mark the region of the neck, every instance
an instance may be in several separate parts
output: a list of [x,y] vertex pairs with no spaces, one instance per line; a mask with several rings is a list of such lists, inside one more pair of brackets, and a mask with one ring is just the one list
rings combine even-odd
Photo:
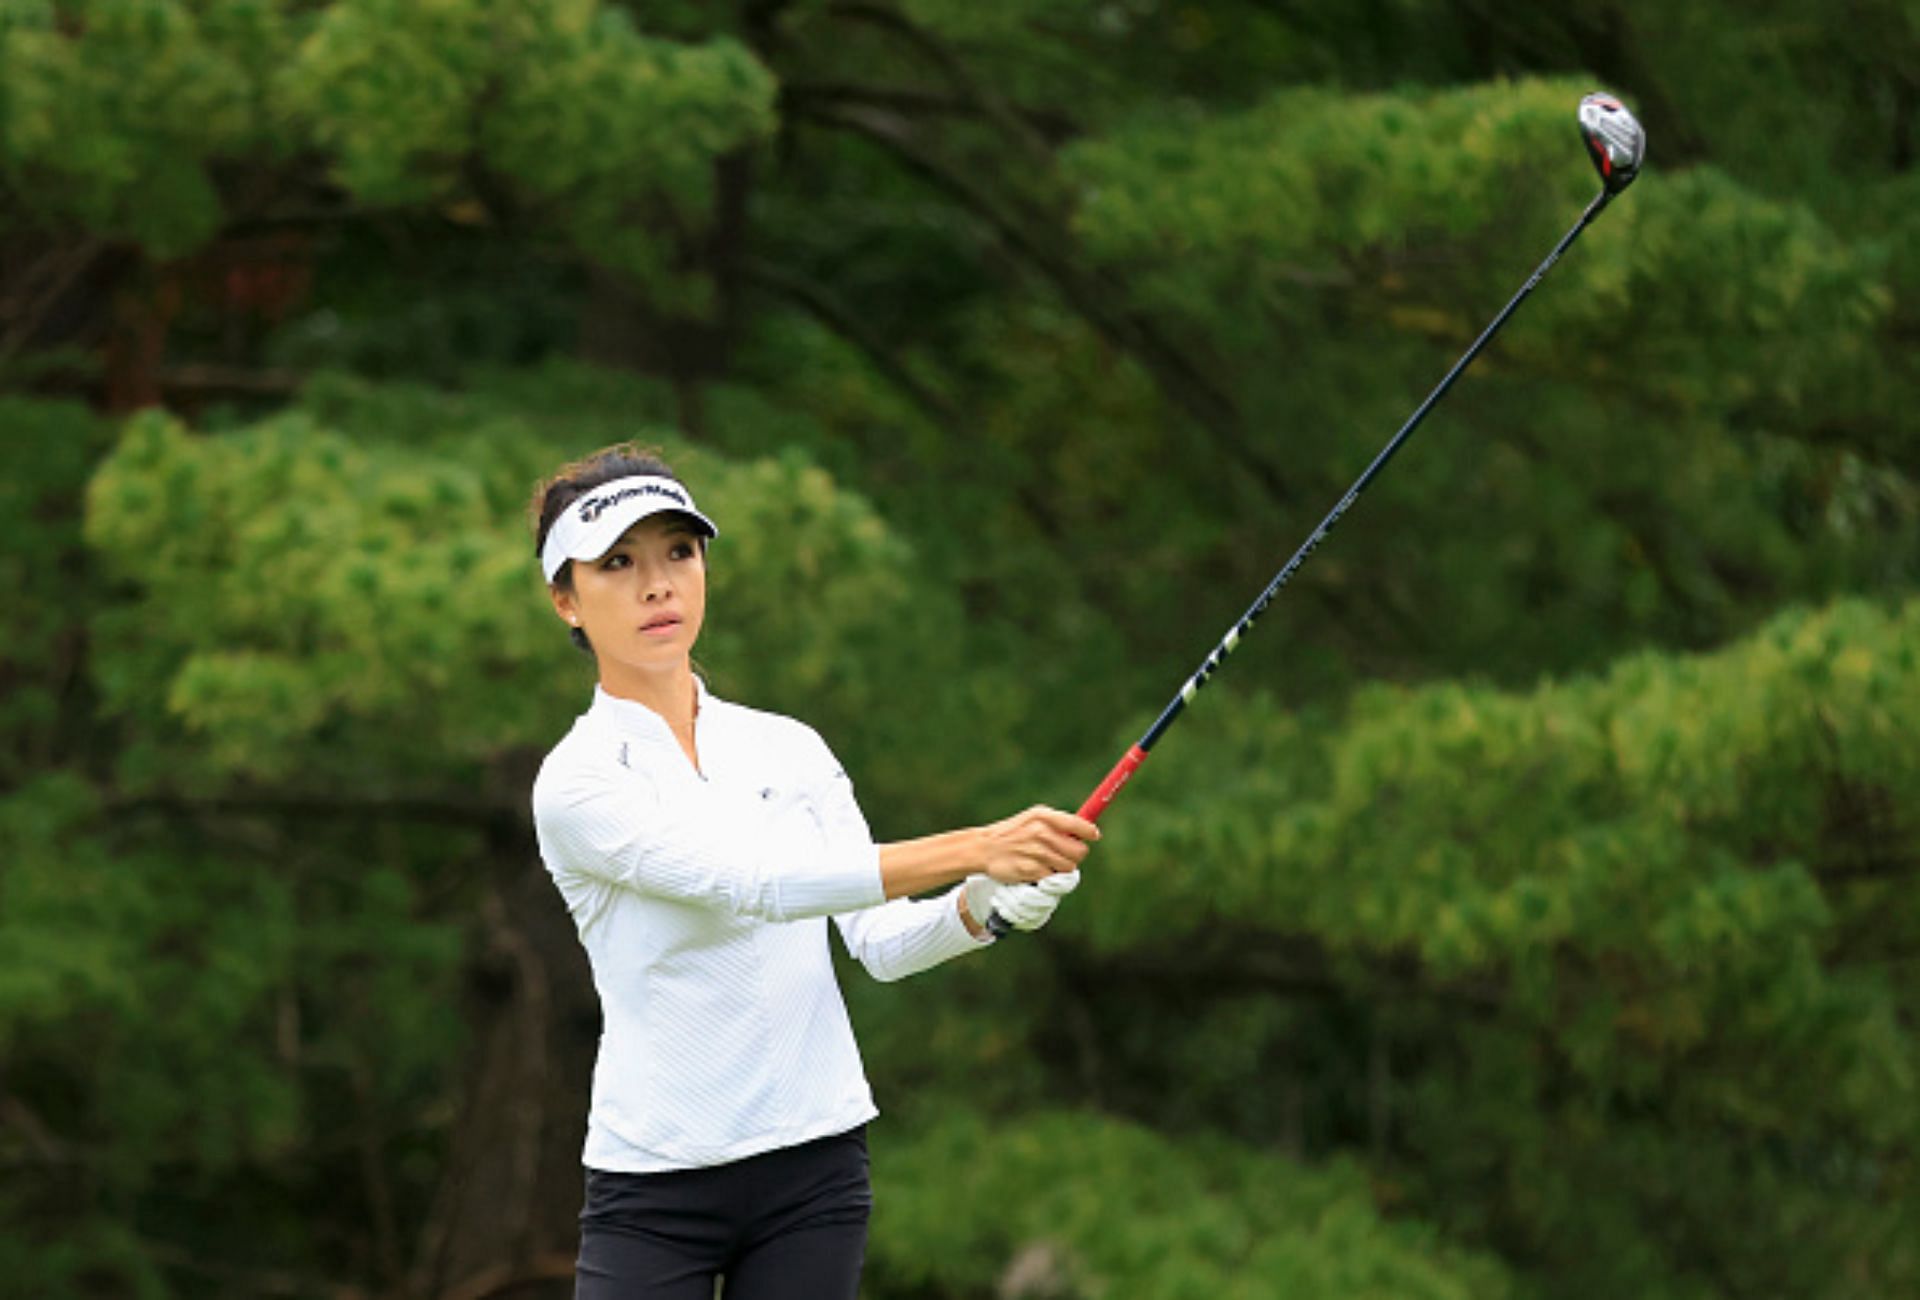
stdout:
[[678,735],[690,734],[696,710],[697,693],[690,664],[683,662],[669,669],[612,671],[603,665],[599,684],[607,694],[642,704],[661,716]]

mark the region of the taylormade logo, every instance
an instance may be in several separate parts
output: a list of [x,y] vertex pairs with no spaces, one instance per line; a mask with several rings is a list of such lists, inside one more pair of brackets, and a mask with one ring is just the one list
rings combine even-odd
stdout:
[[628,487],[602,497],[590,497],[579,505],[579,518],[582,523],[592,523],[599,515],[620,502],[635,496],[656,495],[664,497],[684,508],[688,508],[687,498],[680,492],[663,484],[649,483]]

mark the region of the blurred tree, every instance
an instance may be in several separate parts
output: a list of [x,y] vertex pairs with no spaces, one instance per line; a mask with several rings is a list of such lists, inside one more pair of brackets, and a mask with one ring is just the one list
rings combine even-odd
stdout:
[[1525,276],[1593,189],[1569,113],[1596,76],[1625,94],[1650,128],[1649,175],[1572,252],[1126,796],[1090,882],[1048,934],[900,989],[848,986],[884,1108],[870,1292],[878,1295],[1903,1295],[1915,1290],[1913,826],[1916,561],[1914,15],[1896,0],[1857,0],[1818,24],[1788,4],[1617,4],[1572,12],[1492,0],[1275,7],[1185,0],[744,0],[739,4],[346,0],[14,0],[0,8],[0,374],[0,527],[9,601],[0,646],[0,1271],[34,1295],[565,1294],[594,1001],[565,918],[533,860],[524,799],[533,764],[583,698],[586,668],[545,620],[520,515],[532,479],[580,451],[637,434],[666,443],[725,522],[704,663],[721,692],[808,717],[846,758],[881,834],[1078,797]]

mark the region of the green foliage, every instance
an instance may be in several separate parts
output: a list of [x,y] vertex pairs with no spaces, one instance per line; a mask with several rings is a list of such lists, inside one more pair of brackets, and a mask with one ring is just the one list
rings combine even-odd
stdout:
[[[1594,679],[1545,684],[1526,696],[1455,685],[1368,689],[1321,745],[1261,699],[1210,715],[1174,742],[1182,762],[1137,778],[1125,834],[1103,851],[1101,880],[1116,903],[1062,921],[1115,963],[1170,939],[1168,917],[1199,943],[1213,930],[1318,954],[1376,999],[1394,997],[1394,963],[1413,962],[1432,1005],[1378,1013],[1396,1055],[1426,1062],[1397,1114],[1436,1217],[1469,1227],[1453,1205],[1462,1179],[1480,1186],[1477,1229],[1512,1256],[1540,1259],[1584,1279],[1577,1294],[1712,1294],[1727,1278],[1688,1278],[1660,1239],[1732,1275],[1751,1232],[1795,1233],[1797,1291],[1847,1295],[1855,1275],[1881,1293],[1913,1285],[1920,1257],[1890,1245],[1920,1204],[1900,1153],[1911,1149],[1920,1049],[1901,1020],[1912,986],[1901,965],[1919,935],[1910,910],[1888,913],[1916,830],[1907,816],[1920,776],[1903,721],[1920,703],[1920,608],[1843,603],[1820,613],[1785,614],[1745,643],[1703,658],[1641,655]],[[1615,1221],[1599,1222],[1595,1199],[1625,1197]],[[1724,1197],[1749,1197],[1738,1227],[1727,1224]],[[1650,1237],[1642,1219],[1658,1204],[1664,1238]],[[1229,863],[1222,871],[1171,871],[1171,863]],[[1688,1134],[1669,1146],[1662,1125]]]
[[950,0],[909,0],[901,6],[904,14],[930,31],[962,41],[1016,36],[1031,26],[1072,21],[1080,16],[1081,7],[1068,0],[990,0],[986,2],[957,4]]
[[[40,777],[0,800],[0,1054],[8,1059],[9,1133],[48,1168],[15,1183],[0,1247],[8,1278],[37,1295],[167,1294],[149,1235],[192,1242],[217,1225],[226,1262],[268,1269],[301,1265],[323,1237],[278,1213],[275,1196],[319,1205],[359,1153],[338,1141],[342,1115],[360,1113],[366,1151],[409,1131],[444,1106],[444,1065],[465,1043],[460,1022],[447,1015],[464,949],[458,924],[422,915],[421,892],[474,854],[461,835],[410,836],[324,817],[288,832],[264,814],[223,816],[209,807],[192,824],[170,823],[165,804],[121,800],[110,806],[76,775]],[[396,1164],[391,1186],[418,1214],[433,1190],[420,1171]]]
[[[102,1294],[124,1295],[134,1300],[163,1300],[168,1294],[163,1274],[142,1242],[124,1228],[97,1220],[63,1233],[53,1241],[13,1235],[9,1230],[0,1229],[0,1271],[16,1293],[44,1300],[84,1300]],[[2,1200],[9,1220],[18,1222],[21,1216]]]
[[653,228],[663,222],[698,219],[709,199],[708,169],[714,157],[761,139],[772,128],[772,81],[746,50],[725,39],[695,48],[645,37],[620,13],[588,0],[552,5],[347,0],[328,6],[283,76],[282,91],[291,110],[311,122],[316,142],[336,153],[342,181],[369,201],[390,205],[469,198],[469,165],[476,156],[514,182],[604,262],[647,279],[666,293],[669,246]]
[[27,1029],[55,1027],[86,1002],[128,1008],[137,996],[121,947],[124,916],[88,915],[103,906],[135,913],[144,910],[138,897],[88,898],[88,891],[63,889],[62,866],[78,878],[101,874],[109,864],[104,855],[63,861],[50,851],[68,841],[75,824],[84,824],[93,811],[90,790],[73,778],[49,778],[15,793],[6,800],[4,828],[10,868],[5,879],[6,966],[0,974],[0,1001],[7,1018],[0,1026],[0,1045],[8,1044]]
[[228,214],[214,174],[221,160],[253,153],[274,162],[311,147],[334,155],[340,180],[364,202],[384,206],[472,202],[475,166],[493,169],[608,263],[686,295],[698,289],[670,276],[668,249],[656,226],[699,219],[710,199],[708,169],[715,157],[762,139],[772,128],[773,81],[747,51],[727,38],[696,47],[645,37],[622,12],[585,0],[558,5],[346,0],[314,9],[242,0],[190,5],[179,0],[103,0],[28,10],[0,26],[0,65],[7,69],[5,98],[0,100],[0,178],[33,190],[42,221],[73,220],[105,237],[135,240],[163,258],[181,255],[208,241]]
[[[161,415],[136,418],[92,485],[89,536],[110,573],[136,587],[138,601],[102,610],[95,625],[96,669],[108,707],[133,719],[144,742],[122,753],[122,780],[206,789],[234,780],[395,794],[455,788],[503,753],[551,744],[556,722],[583,707],[588,670],[549,616],[520,510],[533,480],[589,446],[571,403],[625,401],[620,384],[553,371],[546,382],[491,400],[334,383],[315,386],[314,405],[357,433],[351,437],[297,410],[216,438],[199,438]],[[1005,690],[967,680],[958,610],[918,580],[913,554],[870,509],[801,457],[732,465],[689,455],[680,464],[725,531],[712,553],[711,629],[701,653],[721,692],[804,713],[844,745],[856,774],[870,772],[879,810],[904,797],[917,811],[962,794],[985,756],[912,755],[907,737],[937,719],[1006,709]],[[954,678],[919,718],[889,720],[903,665]],[[635,432],[624,414],[606,422],[596,442]]]
[[1074,148],[1064,161],[1084,194],[1075,219],[1092,252],[1109,259],[1228,260],[1277,278],[1308,253],[1348,255],[1390,240],[1464,234],[1518,203],[1531,213],[1590,191],[1577,154],[1566,148],[1567,102],[1580,94],[1574,82],[1538,81],[1520,85],[1491,85],[1429,95],[1356,97],[1319,89],[1291,90],[1242,113],[1168,120],[1164,111]]
[[[146,601],[102,612],[95,628],[100,678],[108,707],[142,717],[163,736],[170,718],[197,740],[191,754],[129,750],[121,774],[132,781],[228,772],[271,781],[297,770],[313,785],[406,789],[431,747],[442,761],[470,764],[512,740],[538,713],[525,707],[553,690],[553,658],[540,656],[540,631],[523,612],[530,594],[524,549],[469,469],[401,453],[386,463],[290,413],[241,436],[203,442],[162,416],[137,418],[92,486],[88,535],[114,576],[139,584]],[[490,709],[464,707],[489,696],[500,701]],[[309,755],[297,746],[331,738]],[[466,700],[447,689],[464,683]]]
[[1421,1226],[1383,1220],[1362,1172],[1350,1166],[1309,1169],[1208,1138],[1174,1142],[1145,1128],[1043,1108],[989,1126],[965,1111],[921,1131],[908,1144],[880,1146],[874,1163],[881,1188],[925,1189],[918,1194],[878,1200],[873,1228],[872,1267],[877,1285],[910,1293],[985,1294],[1003,1276],[1002,1292],[1080,1297],[1148,1295],[1170,1299],[1282,1297],[1497,1297],[1512,1294],[1510,1280],[1494,1260],[1449,1247]]
[[362,232],[342,236],[339,254],[317,275],[314,291],[318,309],[303,315],[264,341],[263,360],[288,371],[312,374],[321,383],[333,372],[349,372],[363,379],[394,379],[409,384],[461,385],[476,367],[528,364],[570,345],[578,333],[572,276],[561,250],[515,250],[472,230],[451,234],[442,222],[416,216],[398,237]]
[[[861,293],[872,270],[854,248],[889,257],[926,313],[881,321],[921,384],[966,414],[964,437],[939,432],[939,411],[900,412],[898,391],[862,393],[790,331],[757,369],[807,409],[830,411],[874,497],[904,518],[952,511],[929,551],[968,591],[1088,658],[1088,672],[1062,672],[1060,691],[1107,671],[1096,649],[1124,637],[1141,694],[1190,669],[1208,647],[1199,630],[1236,616],[1596,191],[1567,110],[1587,82],[1555,79],[1352,96],[1329,86],[1268,91],[1252,107],[1146,99],[1133,115],[1063,151],[1080,246],[1124,287],[1123,304],[1189,347],[1192,371],[1232,409],[1219,435],[1184,416],[1185,391],[1083,305],[1025,291],[962,304],[925,268],[927,228],[911,203],[868,202],[828,226],[782,237],[831,284]],[[1331,547],[1305,568],[1261,638],[1289,668],[1280,686],[1296,702],[1347,690],[1356,679],[1475,673],[1518,684],[1537,672],[1585,669],[1648,644],[1702,647],[1745,632],[1780,601],[1903,586],[1915,566],[1915,498],[1874,466],[1903,442],[1863,413],[1885,393],[1890,292],[1881,249],[1711,167],[1664,170],[1657,152],[1649,175],[1585,234],[1420,435],[1417,472],[1387,475]],[[821,160],[848,192],[868,193],[872,170],[834,154]],[[965,529],[987,519],[1006,544],[983,551]],[[1882,541],[1866,547],[1845,519],[1864,516]],[[1263,491],[1249,461],[1279,482]]]
[[209,239],[223,215],[209,166],[213,159],[272,147],[272,122],[261,78],[290,51],[289,19],[278,7],[250,0],[184,5],[174,0],[101,0],[31,7],[0,27],[0,66],[6,69],[5,99],[0,99],[0,175],[11,185],[32,188],[42,221],[74,221],[104,237],[135,240],[162,256],[179,255]]
[[1877,248],[1845,242],[1800,203],[1767,201],[1714,168],[1696,168],[1609,210],[1605,246],[1568,264],[1570,283],[1540,304],[1517,351],[1530,359],[1573,352],[1568,341],[1579,340],[1595,385],[1619,390],[1631,386],[1685,414],[1763,410],[1762,427],[1777,427],[1808,418],[1873,355],[1873,334],[1891,304]]
[[[898,837],[1084,793],[1594,194],[1570,110],[1597,79],[1624,93],[1651,131],[1648,173],[1573,248],[1122,796],[1083,886],[1048,932],[898,986],[848,985],[880,1104],[873,1295],[1897,1296],[1919,1290],[1913,884],[1920,496],[1911,5],[1863,0],[1829,23],[1775,1],[1591,8],[1421,0],[1314,6],[921,0],[891,5],[326,0],[17,0],[0,8],[0,369],[14,386],[174,404],[121,421],[39,397],[0,397],[0,820],[0,1280],[36,1296],[472,1290],[447,1261],[565,1256],[579,1109],[566,1062],[591,1051],[592,1011],[562,915],[502,903],[529,881],[526,780],[592,679],[547,612],[524,516],[529,486],[561,462],[627,437],[661,443],[721,523],[701,664],[720,693],[813,722],[848,763],[877,830]],[[457,1208],[500,1132],[538,1129],[540,1192]],[[553,1054],[495,1074],[500,1024],[547,1013]]]
[[[350,188],[374,202],[398,204],[443,196],[456,187],[461,163],[474,149],[475,108],[484,89],[545,24],[530,6],[508,5],[492,17],[478,5],[459,3],[405,4],[390,0],[361,0],[325,6],[284,75],[286,101],[313,122],[316,140],[338,156],[341,177]],[[581,7],[563,6],[554,22]]]
[[84,615],[81,526],[83,487],[96,457],[110,441],[110,428],[76,404],[0,398],[0,517],[0,589],[8,592],[8,614],[0,629],[0,784],[11,785],[62,756],[61,750],[72,743],[71,714],[80,705],[79,631]]
[[[1404,332],[1470,341],[1529,265],[1488,256],[1496,247],[1546,250],[1596,188],[1581,151],[1568,147],[1567,107],[1587,83],[1567,80],[1360,98],[1324,90],[1290,90],[1247,112],[1167,121],[1163,113],[1076,147],[1065,159],[1082,195],[1075,222],[1092,253],[1128,269],[1142,296],[1207,321],[1220,319],[1222,301],[1283,313],[1316,280],[1378,298],[1377,310]],[[1618,204],[1555,273],[1554,288],[1501,343],[1501,354],[1551,371],[1571,362],[1590,388],[1625,390],[1690,411],[1727,411],[1765,400],[1797,411],[1824,384],[1856,367],[1888,302],[1873,250],[1848,246],[1799,203],[1772,201],[1708,167],[1660,176],[1657,149],[1648,170],[1660,178]],[[1420,250],[1472,252],[1460,267],[1412,280],[1401,265]]]
[[[697,222],[711,200],[710,164],[719,156],[752,145],[772,133],[775,84],[747,50],[726,39],[691,48],[640,37],[611,13],[563,34],[526,60],[538,71],[514,88],[488,123],[488,154],[501,169],[559,212],[577,241],[608,264],[663,278],[668,247],[655,227],[677,220]],[[669,198],[666,212],[638,208],[630,198],[637,184]],[[666,302],[677,300],[665,284],[657,284]]]

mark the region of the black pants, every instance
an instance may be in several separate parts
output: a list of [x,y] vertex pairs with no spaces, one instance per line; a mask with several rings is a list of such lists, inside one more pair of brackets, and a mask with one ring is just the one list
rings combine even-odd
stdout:
[[575,1300],[713,1300],[715,1276],[725,1277],[724,1300],[853,1300],[857,1295],[871,1205],[865,1128],[715,1167],[644,1175],[587,1170]]

